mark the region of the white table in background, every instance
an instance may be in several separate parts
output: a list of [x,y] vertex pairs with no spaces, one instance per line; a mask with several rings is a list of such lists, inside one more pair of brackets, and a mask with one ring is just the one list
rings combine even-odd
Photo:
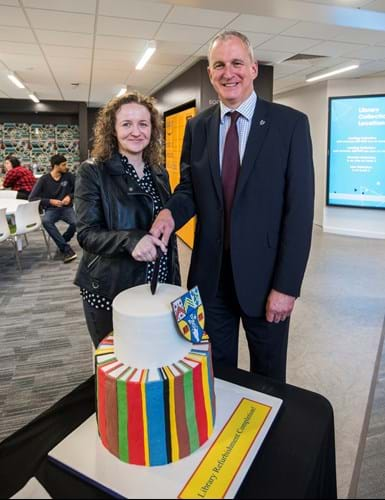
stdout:
[[[24,204],[28,203],[28,200],[9,198],[1,198],[1,191],[0,193],[0,209],[2,208],[6,208],[6,215],[14,216],[16,212],[17,207]],[[21,238],[17,238],[17,247],[20,252],[22,249],[22,240]]]
[[21,199],[7,198],[2,198],[0,192],[0,209],[2,208],[6,208],[6,214],[9,215],[15,215],[17,207],[20,205],[28,203],[28,200]]

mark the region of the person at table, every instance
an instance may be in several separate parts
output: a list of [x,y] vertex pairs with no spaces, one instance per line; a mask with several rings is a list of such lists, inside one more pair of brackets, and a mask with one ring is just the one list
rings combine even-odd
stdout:
[[148,233],[154,219],[170,197],[170,186],[167,172],[163,166],[163,134],[160,114],[157,110],[153,99],[136,92],[129,92],[120,97],[113,98],[99,112],[94,130],[94,145],[92,151],[92,158],[81,165],[76,176],[75,195],[75,207],[77,219],[77,237],[83,253],[75,280],[81,291],[85,316],[90,335],[95,346],[112,330],[112,301],[117,294],[125,289],[150,282],[154,272],[154,260],[160,255],[159,283],[180,284],[180,277],[176,241],[174,236],[170,239],[168,248],[159,240]]
[[[67,160],[65,156],[61,154],[56,154],[51,157],[50,161],[51,167],[51,171],[40,178],[34,187],[29,197],[29,201],[41,200],[40,207],[44,212],[42,219],[43,226],[55,243],[62,258],[64,263],[69,263],[77,257],[75,252],[69,243],[76,231],[76,220],[73,206],[74,188],[75,182],[73,174],[68,171]],[[62,235],[56,224],[60,221],[67,223],[67,228]]]
[[3,183],[3,188],[9,188],[17,192],[16,199],[23,199],[27,200],[36,182],[36,179],[31,171],[24,166],[22,166],[18,158],[14,156],[6,156],[4,163],[6,174]]
[[210,80],[219,97],[220,103],[206,110],[187,122],[181,158],[181,181],[171,199],[155,221],[151,233],[166,244],[171,233],[185,224],[194,214],[198,216],[188,281],[188,286],[198,285],[205,308],[206,329],[212,343],[214,363],[220,362],[236,367],[238,359],[239,323],[242,319],[248,343],[251,371],[285,382],[289,321],[296,299],[299,295],[311,244],[314,195],[314,179],[311,141],[307,116],[288,107],[268,102],[256,95],[253,83],[258,74],[258,68],[249,39],[241,33],[232,31],[218,34],[210,45],[208,55]]

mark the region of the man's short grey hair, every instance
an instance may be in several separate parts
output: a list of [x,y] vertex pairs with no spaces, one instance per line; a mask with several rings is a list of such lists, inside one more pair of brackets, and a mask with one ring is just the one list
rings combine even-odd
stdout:
[[219,40],[220,41],[225,41],[233,37],[239,38],[243,43],[247,49],[249,53],[250,59],[254,64],[255,60],[253,48],[247,36],[237,31],[230,30],[228,31],[224,31],[219,33],[214,37],[210,43],[208,50],[208,59],[210,65],[210,58],[211,52],[215,43]]

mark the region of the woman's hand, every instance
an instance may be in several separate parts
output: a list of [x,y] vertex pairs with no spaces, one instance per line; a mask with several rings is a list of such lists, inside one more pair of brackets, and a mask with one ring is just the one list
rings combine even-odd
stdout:
[[167,248],[161,240],[149,234],[141,238],[135,247],[132,253],[132,257],[136,260],[142,262],[151,262],[156,260],[157,256],[157,248],[159,247],[164,254],[168,253],[167,252]]

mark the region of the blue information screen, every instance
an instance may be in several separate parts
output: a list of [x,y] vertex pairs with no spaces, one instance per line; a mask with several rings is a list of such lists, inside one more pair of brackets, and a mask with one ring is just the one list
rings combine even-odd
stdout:
[[327,204],[335,206],[345,206],[365,208],[385,208],[385,95],[377,96],[338,97],[329,99],[329,135]]

